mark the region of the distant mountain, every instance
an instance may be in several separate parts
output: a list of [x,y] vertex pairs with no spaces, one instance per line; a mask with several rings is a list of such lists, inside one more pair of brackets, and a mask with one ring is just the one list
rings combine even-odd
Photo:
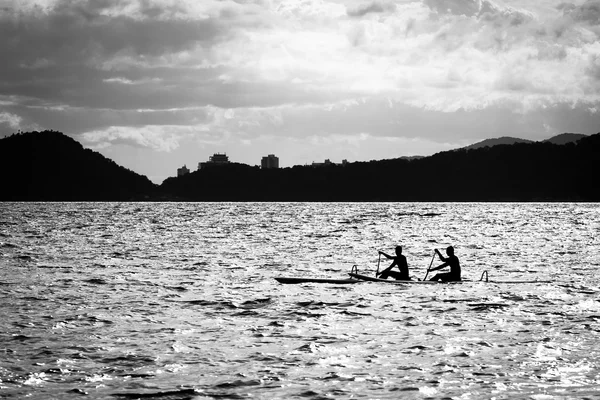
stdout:
[[571,144],[560,145],[547,141],[538,142],[522,141],[509,145],[498,145],[441,152],[428,157],[357,162],[318,168],[310,166],[295,166],[291,168],[267,169],[234,163],[195,171],[180,177],[168,178],[158,187],[146,178],[120,166],[96,152],[83,148],[78,142],[59,132],[45,131],[13,135],[0,140],[0,167],[3,173],[0,188],[0,201],[136,201],[140,200],[205,201],[323,201],[347,202],[352,201],[426,202],[545,201],[600,201],[600,187],[589,180],[597,168],[597,156],[600,152],[600,133],[584,137]]
[[109,201],[142,200],[153,194],[158,187],[146,177],[120,166],[98,153],[88,149],[84,149],[80,143],[62,133],[54,131],[18,133],[0,140],[0,167],[3,173],[0,201]]
[[488,147],[492,147],[498,145],[510,145],[518,143],[534,143],[530,140],[511,137],[501,137],[499,138],[493,138],[484,140],[463,148],[468,150]]
[[[477,149],[487,147],[492,147],[498,145],[510,145],[518,143],[534,143],[534,141],[530,140],[511,137],[502,137],[498,138],[493,138],[484,140],[463,148],[468,150],[473,149]],[[563,133],[542,141],[545,142],[554,144],[563,145],[569,143],[573,143],[587,136],[583,134],[567,133]]]
[[557,145],[552,143],[524,141],[509,145],[456,150],[437,153],[431,156],[411,160],[399,158],[395,159],[332,165],[327,168],[314,168],[310,166],[295,166],[291,168],[265,169],[238,164],[198,170],[181,177],[168,178],[161,184],[161,190],[172,198],[193,201],[320,201],[353,202],[366,201],[414,202],[557,201],[600,201],[600,186],[589,181],[597,166],[597,156],[600,152],[600,133],[580,139],[572,145]]
[[561,145],[569,143],[573,143],[587,136],[587,135],[582,134],[568,133],[563,133],[545,140],[542,142],[546,142]]

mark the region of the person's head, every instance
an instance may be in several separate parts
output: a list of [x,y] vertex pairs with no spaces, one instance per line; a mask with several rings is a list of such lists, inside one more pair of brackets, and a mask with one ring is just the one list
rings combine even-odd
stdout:
[[448,246],[446,250],[447,255],[452,256],[454,253],[454,248],[452,246]]
[[402,254],[402,246],[396,246],[395,249],[396,254],[398,254],[398,255]]

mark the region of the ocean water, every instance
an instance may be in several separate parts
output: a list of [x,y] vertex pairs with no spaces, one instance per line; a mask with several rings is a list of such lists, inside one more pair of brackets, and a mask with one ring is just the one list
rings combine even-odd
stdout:
[[[600,204],[307,203],[0,203],[0,398],[17,399],[333,399],[576,399],[600,397]],[[436,248],[454,246],[465,277],[477,281],[485,270],[491,280],[552,281],[514,284],[487,282],[429,285],[396,285],[380,283],[283,285],[274,276],[344,278],[354,265],[368,275],[389,263],[378,258],[377,249],[392,253],[396,244],[403,244],[413,278],[423,278]]]

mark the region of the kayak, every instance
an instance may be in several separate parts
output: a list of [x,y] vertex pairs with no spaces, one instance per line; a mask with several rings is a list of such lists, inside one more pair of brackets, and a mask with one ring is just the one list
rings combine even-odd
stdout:
[[390,280],[382,279],[357,273],[352,272],[348,274],[356,280],[360,280],[372,282],[380,282],[394,284],[451,284],[474,283],[478,282],[494,284],[520,284],[551,283],[554,281],[544,280],[532,280],[496,281],[488,280],[486,275],[486,279],[483,281],[483,274],[481,280],[466,280],[449,282],[435,281],[406,280]]
[[349,275],[353,278],[357,280],[367,281],[372,282],[380,282],[394,284],[439,284],[443,283],[454,284],[460,284],[466,281],[445,282],[437,281],[431,281],[409,280],[393,280],[395,279],[388,280],[351,272]]
[[317,278],[309,278],[287,277],[275,277],[275,280],[283,284],[289,284],[312,283],[318,283],[341,284],[352,284],[361,282],[361,280],[348,278],[346,279],[339,279]]

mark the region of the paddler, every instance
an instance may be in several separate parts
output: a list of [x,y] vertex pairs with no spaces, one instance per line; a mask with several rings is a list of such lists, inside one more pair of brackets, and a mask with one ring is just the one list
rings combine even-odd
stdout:
[[440,253],[438,249],[435,249],[436,254],[438,255],[443,264],[433,268],[429,269],[429,271],[433,271],[441,269],[447,266],[451,267],[450,268],[450,272],[437,274],[429,281],[441,281],[446,282],[457,281],[461,281],[461,269],[458,257],[454,253],[454,248],[450,245],[446,250],[447,257],[445,257]]
[[[409,273],[409,269],[406,258],[402,253],[402,246],[396,246],[395,250],[396,256],[391,256],[382,251],[379,251],[379,254],[384,256],[388,259],[392,259],[393,261],[391,265],[380,273],[378,275],[380,279],[386,279],[390,276],[397,280],[410,280]],[[398,267],[399,271],[391,271],[394,266]]]

